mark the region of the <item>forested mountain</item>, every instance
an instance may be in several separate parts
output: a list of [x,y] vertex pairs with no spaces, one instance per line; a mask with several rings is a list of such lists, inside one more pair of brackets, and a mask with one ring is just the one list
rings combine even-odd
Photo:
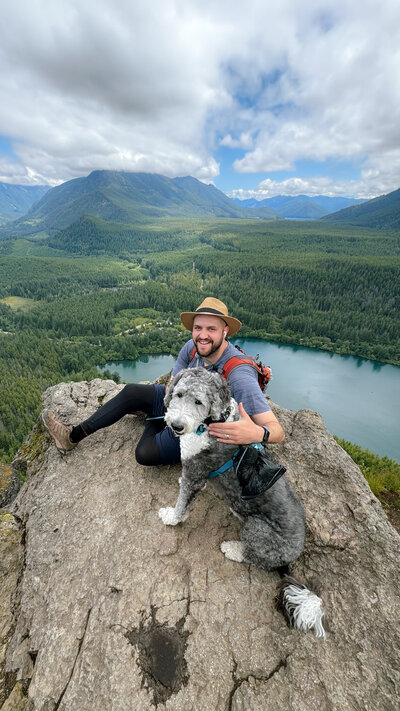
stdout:
[[303,219],[317,219],[330,213],[335,212],[344,208],[365,202],[365,200],[352,198],[323,196],[323,195],[311,197],[307,195],[291,196],[278,195],[274,197],[258,201],[253,198],[245,200],[234,199],[236,203],[244,207],[249,207],[258,212],[261,208],[267,207],[274,210],[284,218]]
[[390,193],[371,200],[361,205],[353,206],[322,218],[323,220],[331,222],[348,224],[357,226],[384,229],[400,229],[400,189]]
[[[43,231],[50,232],[65,228],[85,215],[91,215],[103,220],[126,224],[140,222],[145,219],[166,216],[206,217],[254,218],[254,211],[239,207],[236,203],[212,185],[207,185],[191,177],[171,179],[161,175],[98,170],[92,172],[88,177],[74,179],[49,190],[43,198],[37,202],[25,216],[8,228],[16,235],[28,235]],[[258,216],[263,218],[276,219],[278,214],[264,207]]]
[[49,186],[44,185],[30,186],[17,185],[0,182],[0,225],[8,221],[15,220],[27,213],[31,206],[38,200],[49,190]]

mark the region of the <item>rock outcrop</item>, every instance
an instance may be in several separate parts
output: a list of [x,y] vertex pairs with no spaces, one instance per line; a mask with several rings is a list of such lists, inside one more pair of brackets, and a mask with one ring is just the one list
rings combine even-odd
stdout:
[[[285,443],[271,446],[306,505],[308,528],[305,551],[292,568],[294,574],[316,589],[324,600],[327,623],[327,641],[289,629],[273,603],[279,576],[226,560],[218,549],[222,540],[237,537],[239,522],[215,495],[211,483],[200,496],[187,522],[175,528],[165,527],[157,516],[158,508],[176,502],[180,468],[143,468],[135,462],[134,448],[143,426],[142,416],[130,416],[84,441],[64,459],[36,426],[34,456],[28,442],[17,466],[27,465],[27,480],[0,528],[0,542],[9,541],[8,556],[12,569],[2,601],[3,679],[3,711],[143,711],[154,708],[178,711],[392,711],[399,706],[400,604],[398,590],[400,539],[355,464],[328,433],[319,415],[307,410],[292,412],[273,406],[287,433]],[[122,387],[110,381],[96,380],[90,383],[61,384],[45,391],[44,402],[68,422],[78,422]],[[20,536],[19,559],[14,548],[18,525]]]

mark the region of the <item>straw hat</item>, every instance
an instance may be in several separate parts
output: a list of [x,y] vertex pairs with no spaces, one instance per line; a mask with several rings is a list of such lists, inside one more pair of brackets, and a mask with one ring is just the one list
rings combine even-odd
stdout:
[[241,328],[242,324],[238,319],[229,316],[227,306],[221,301],[212,297],[207,297],[194,312],[184,312],[180,314],[181,322],[188,330],[192,331],[193,327],[193,323],[195,316],[205,314],[220,317],[229,327],[229,336],[234,335]]

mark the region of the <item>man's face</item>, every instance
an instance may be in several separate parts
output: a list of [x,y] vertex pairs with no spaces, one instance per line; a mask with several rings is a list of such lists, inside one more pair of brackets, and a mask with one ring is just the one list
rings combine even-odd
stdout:
[[206,358],[217,352],[224,341],[224,331],[227,332],[228,328],[224,321],[218,317],[206,315],[198,315],[194,318],[192,335],[196,348],[198,354],[202,357]]

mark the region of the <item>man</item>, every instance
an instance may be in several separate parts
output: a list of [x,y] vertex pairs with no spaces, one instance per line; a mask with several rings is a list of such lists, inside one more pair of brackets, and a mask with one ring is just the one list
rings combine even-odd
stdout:
[[[114,423],[126,414],[142,411],[151,417],[161,417],[161,419],[147,419],[144,431],[136,450],[136,459],[140,464],[147,465],[172,464],[180,461],[180,451],[179,440],[165,424],[162,417],[166,411],[163,404],[166,388],[162,385],[127,384],[119,394],[97,410],[91,417],[76,426],[66,425],[58,421],[50,410],[42,411],[42,421],[60,452],[64,454],[76,447],[81,440],[98,430]],[[234,335],[242,325],[239,320],[229,315],[226,305],[217,299],[211,297],[205,299],[195,312],[182,312],[180,321],[192,333],[192,337],[181,350],[172,372],[172,378],[182,369],[196,367],[219,369],[233,356],[238,356],[238,351],[227,340],[228,335]],[[208,427],[209,433],[220,442],[239,444],[247,444],[255,442],[281,442],[284,438],[284,431],[262,394],[258,384],[257,373],[251,365],[244,364],[232,369],[228,379],[232,394],[239,404],[240,420],[235,422],[211,423]],[[191,356],[195,347],[195,357]]]

